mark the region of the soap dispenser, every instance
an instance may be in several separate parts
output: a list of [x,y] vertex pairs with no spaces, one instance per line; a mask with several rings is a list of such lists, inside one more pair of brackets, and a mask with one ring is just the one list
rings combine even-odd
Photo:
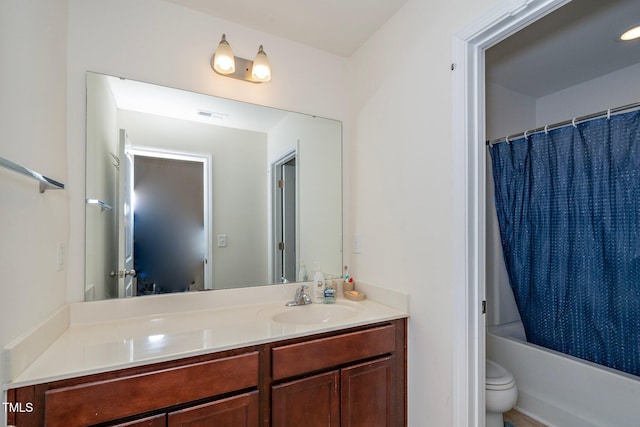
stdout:
[[328,280],[325,282],[324,297],[324,303],[327,304],[334,304],[336,301],[337,284],[335,280]]

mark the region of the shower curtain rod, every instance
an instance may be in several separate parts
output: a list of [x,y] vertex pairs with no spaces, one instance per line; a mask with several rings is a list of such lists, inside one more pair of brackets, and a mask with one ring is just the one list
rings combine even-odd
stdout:
[[491,141],[487,140],[485,145],[491,146],[501,142],[510,141],[521,137],[530,135],[532,134],[555,129],[571,124],[579,124],[577,123],[604,117],[609,117],[610,115],[624,112],[635,109],[640,108],[640,102],[634,103],[587,115],[545,126],[523,132],[492,140]]

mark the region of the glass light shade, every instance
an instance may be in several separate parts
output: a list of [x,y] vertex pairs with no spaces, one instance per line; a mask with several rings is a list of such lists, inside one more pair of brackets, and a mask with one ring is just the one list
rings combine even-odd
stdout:
[[253,63],[252,70],[252,76],[253,80],[261,82],[269,82],[271,79],[271,69],[269,61],[267,56],[263,49],[263,45],[260,45],[259,50]]
[[640,26],[639,26],[632,28],[622,34],[620,38],[625,41],[632,40],[639,38],[640,38]]
[[221,74],[231,74],[235,72],[235,61],[233,52],[230,45],[226,40],[226,36],[223,34],[222,38],[216,50],[214,58],[214,65],[213,63],[214,70]]

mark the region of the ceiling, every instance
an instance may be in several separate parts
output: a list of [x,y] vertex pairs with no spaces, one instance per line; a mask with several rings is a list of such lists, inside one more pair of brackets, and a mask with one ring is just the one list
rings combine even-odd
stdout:
[[305,44],[344,57],[350,57],[379,28],[405,4],[407,0],[273,0],[267,1],[252,0],[166,0],[234,23]]
[[[640,23],[640,0],[574,0],[561,8],[515,34],[487,51],[487,80],[532,97],[537,98],[640,62],[640,40],[622,43],[618,37],[623,31]],[[349,57],[382,25],[405,4],[406,0],[273,0],[268,2],[256,0],[166,0],[173,3],[229,21],[311,46],[340,56]]]
[[486,71],[487,81],[534,98],[538,98],[593,79],[640,62],[640,40],[624,42],[619,40],[619,36],[626,30],[640,24],[640,0],[575,0],[522,30],[486,51]]
[[282,110],[182,90],[111,76],[103,75],[108,81],[117,106],[120,109],[139,112],[182,120],[193,121],[217,126],[221,126],[266,133],[290,113]]
[[[486,52],[486,75],[488,81],[534,98],[538,98],[632,65],[640,63],[640,40],[623,42],[618,39],[623,31],[640,23],[640,0],[574,0],[559,9],[511,36]],[[353,53],[407,1],[405,0],[274,0],[267,2],[255,0],[165,0],[170,2],[268,33],[276,35],[332,53],[347,57]],[[189,95],[175,91],[173,96],[183,99],[185,113],[180,113],[185,119],[194,120],[194,112],[200,109],[227,114],[225,119],[197,117],[195,120],[224,126],[246,127],[235,122],[234,117],[243,117],[242,113],[227,109],[231,107],[215,104],[216,100],[200,95]],[[249,127],[256,131],[266,131],[280,119],[283,112],[274,111],[267,116],[263,111],[262,120]],[[139,102],[136,106],[123,107],[141,111],[147,108]],[[128,81],[126,86],[133,91],[134,82]],[[146,111],[155,114],[176,115],[157,111]],[[134,102],[121,99],[121,103]],[[256,107],[245,104],[248,108]]]

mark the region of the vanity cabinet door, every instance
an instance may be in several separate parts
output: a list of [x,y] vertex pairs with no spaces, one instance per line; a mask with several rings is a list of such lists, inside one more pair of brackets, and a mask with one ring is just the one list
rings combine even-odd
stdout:
[[259,407],[258,392],[256,391],[196,406],[173,412],[168,414],[168,427],[198,427],[205,426],[228,427],[258,427]]
[[397,425],[396,408],[394,401],[395,392],[394,357],[390,356],[383,359],[364,363],[348,367],[341,370],[341,427],[389,427]]
[[134,421],[116,424],[110,427],[166,427],[166,414],[161,414],[159,415],[153,416],[138,420]]
[[338,370],[278,385],[272,387],[272,427],[340,427],[339,371]]

